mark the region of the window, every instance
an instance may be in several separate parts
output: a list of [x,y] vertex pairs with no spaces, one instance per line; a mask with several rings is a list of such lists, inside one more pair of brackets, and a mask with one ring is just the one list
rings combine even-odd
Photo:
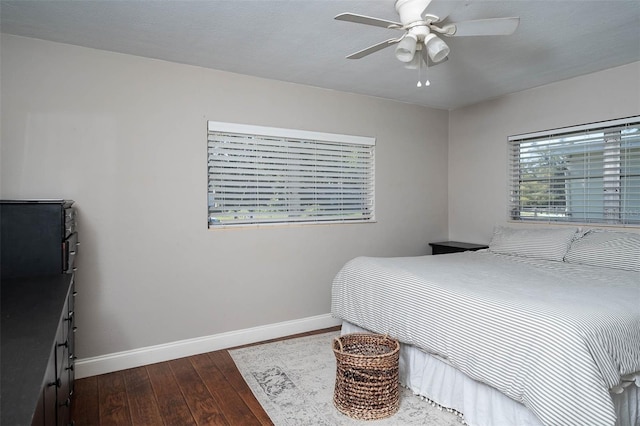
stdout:
[[372,222],[374,218],[374,138],[215,122],[209,121],[208,126],[208,222],[210,228],[230,225],[353,222]]
[[512,220],[556,222],[571,222],[619,225],[640,225],[640,116],[518,136],[509,137],[510,169],[510,216]]

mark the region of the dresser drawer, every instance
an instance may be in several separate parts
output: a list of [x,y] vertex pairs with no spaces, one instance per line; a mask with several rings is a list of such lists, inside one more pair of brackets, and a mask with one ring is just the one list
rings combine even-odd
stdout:
[[63,246],[63,260],[62,271],[65,273],[72,273],[75,269],[75,262],[77,253],[79,246],[78,238],[78,234],[74,232],[64,241]]

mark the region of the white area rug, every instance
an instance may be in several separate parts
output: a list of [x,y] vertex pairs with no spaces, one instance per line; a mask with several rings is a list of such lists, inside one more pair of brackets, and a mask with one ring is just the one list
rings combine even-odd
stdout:
[[339,336],[339,331],[288,340],[229,351],[239,370],[260,403],[276,426],[285,425],[301,426],[306,425],[406,425],[459,426],[463,424],[460,418],[456,415],[431,405],[405,388],[401,387],[400,406],[398,413],[385,419],[370,421],[355,420],[339,412],[333,404],[333,397],[336,369],[336,362],[332,347],[333,338]]

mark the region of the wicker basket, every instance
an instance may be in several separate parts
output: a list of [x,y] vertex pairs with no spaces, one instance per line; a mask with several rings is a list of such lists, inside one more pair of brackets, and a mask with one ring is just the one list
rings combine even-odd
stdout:
[[341,336],[333,340],[333,349],[337,363],[337,367],[334,397],[334,404],[341,413],[353,418],[363,420],[374,420],[388,417],[396,413],[399,407],[399,384],[398,375],[399,347],[398,341],[382,335],[354,333]]

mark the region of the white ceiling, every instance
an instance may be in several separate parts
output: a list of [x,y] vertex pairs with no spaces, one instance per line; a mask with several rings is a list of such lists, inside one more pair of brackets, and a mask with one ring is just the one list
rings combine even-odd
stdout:
[[451,109],[522,90],[640,60],[640,0],[577,0],[511,1],[489,0],[461,1],[448,20],[457,21],[498,17],[520,16],[520,26],[512,36],[446,38],[451,50],[448,62],[429,69],[430,87],[417,88],[418,71],[405,69],[394,57],[394,48],[390,47],[359,60],[346,60],[345,56],[376,43],[402,34],[393,30],[334,20],[334,16],[345,11],[397,21],[393,0],[275,0],[125,1],[85,0],[11,1],[1,0],[0,4],[1,32],[171,61],[271,79],[373,96],[444,109]]

